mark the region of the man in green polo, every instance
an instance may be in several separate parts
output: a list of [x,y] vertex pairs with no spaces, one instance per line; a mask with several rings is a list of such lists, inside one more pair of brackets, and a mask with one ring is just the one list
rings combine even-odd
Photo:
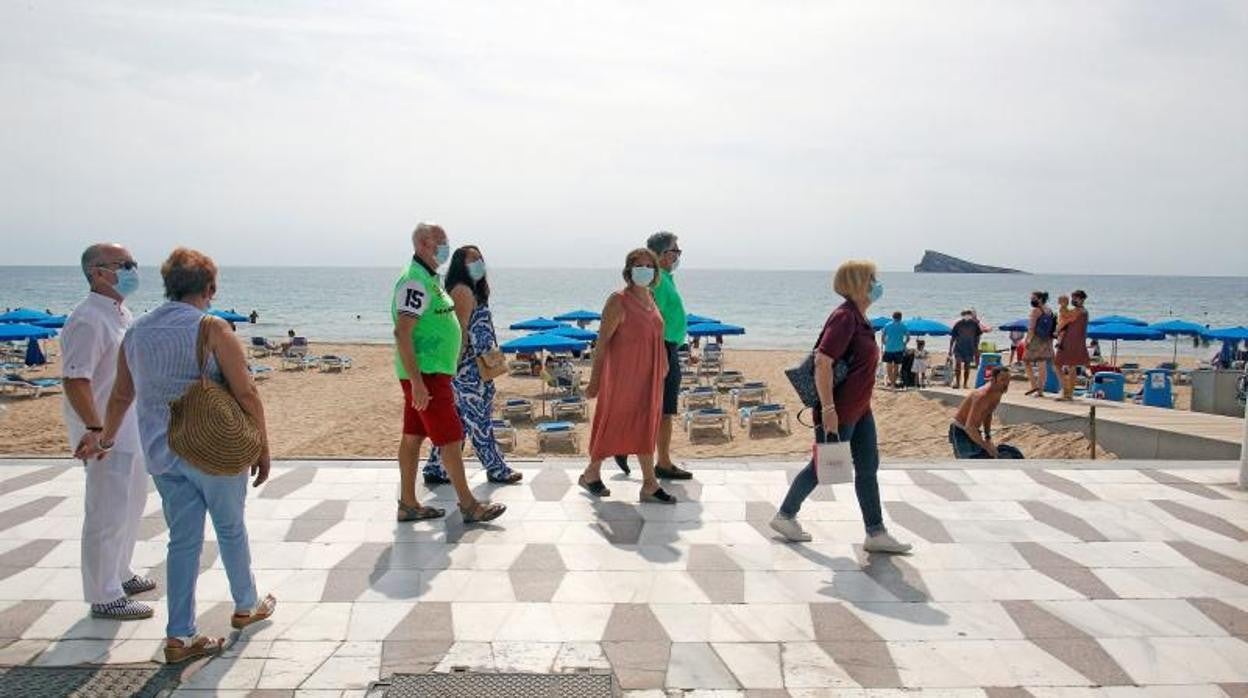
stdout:
[[[657,441],[656,474],[660,478],[684,480],[692,478],[692,473],[675,465],[671,453],[671,444],[674,417],[678,414],[681,373],[678,350],[686,342],[687,326],[687,314],[673,276],[679,265],[682,253],[675,234],[663,230],[650,236],[645,245],[658,257],[660,269],[660,279],[651,292],[664,321],[664,340],[668,361],[668,370],[664,383],[664,392],[662,404],[662,419]],[[627,456],[618,455],[614,458],[621,469],[628,473]]]
[[403,431],[398,455],[401,474],[397,517],[400,522],[440,517],[444,512],[433,507],[420,506],[416,498],[416,482],[421,448],[426,437],[441,450],[445,467],[457,495],[460,510],[465,524],[494,520],[506,510],[504,505],[477,501],[467,483],[462,456],[464,429],[457,411],[452,385],[461,350],[462,332],[450,296],[443,288],[436,269],[450,258],[446,232],[434,223],[420,223],[412,234],[414,255],[410,264],[396,282],[391,307],[396,347],[395,369],[404,393]]

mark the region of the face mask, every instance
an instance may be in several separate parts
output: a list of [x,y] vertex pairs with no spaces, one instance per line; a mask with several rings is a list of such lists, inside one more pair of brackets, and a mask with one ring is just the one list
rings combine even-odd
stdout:
[[882,283],[877,280],[873,280],[868,292],[868,298],[871,303],[876,303],[881,299],[884,293],[884,287]]
[[478,282],[485,278],[486,272],[485,262],[482,260],[478,260],[468,264],[467,269],[469,276],[474,282]]
[[654,268],[645,266],[634,266],[631,271],[631,278],[634,284],[640,286],[649,286],[652,282],[654,278]]
[[435,260],[438,266],[446,264],[450,257],[450,249],[448,244],[444,243],[438,245],[435,251]]
[[117,294],[124,299],[134,293],[139,287],[140,280],[137,269],[128,269],[120,268],[115,270],[116,282],[113,287]]
[[1083,301],[1079,299],[1073,299],[1072,302],[1074,306],[1074,307],[1079,308],[1083,306]]
[[1031,307],[1036,308],[1040,306],[1041,304],[1039,300],[1034,298],[1030,300],[1030,303]]

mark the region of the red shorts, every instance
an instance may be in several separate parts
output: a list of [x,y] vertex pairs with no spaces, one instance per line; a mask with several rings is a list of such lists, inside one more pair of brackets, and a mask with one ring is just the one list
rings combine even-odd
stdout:
[[400,379],[404,395],[403,434],[429,438],[433,445],[440,446],[464,440],[464,429],[455,402],[451,376],[443,374],[421,374],[421,378],[430,395],[430,400],[425,410],[417,411],[411,405],[412,389],[410,381],[406,379]]

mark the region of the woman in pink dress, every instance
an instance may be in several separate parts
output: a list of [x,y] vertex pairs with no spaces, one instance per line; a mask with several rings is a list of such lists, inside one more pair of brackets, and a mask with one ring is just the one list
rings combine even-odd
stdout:
[[627,254],[623,275],[627,286],[609,297],[604,308],[587,396],[597,398],[589,444],[590,462],[577,483],[596,497],[609,497],[610,491],[601,480],[601,464],[604,458],[617,455],[636,454],[644,476],[639,501],[672,504],[677,500],[660,487],[655,473],[654,454],[661,417],[664,378],[668,369],[663,337],[664,323],[650,292],[658,280],[658,261],[653,252],[641,247]]

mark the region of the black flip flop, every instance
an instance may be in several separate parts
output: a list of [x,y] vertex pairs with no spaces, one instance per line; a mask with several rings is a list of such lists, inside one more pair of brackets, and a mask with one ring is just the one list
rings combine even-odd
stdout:
[[586,481],[582,475],[578,480],[578,485],[593,495],[600,498],[610,496],[611,492],[604,484],[601,480],[591,481]]
[[626,475],[631,474],[631,469],[628,464],[628,459],[627,455],[616,455],[614,458],[615,462],[621,471]]

